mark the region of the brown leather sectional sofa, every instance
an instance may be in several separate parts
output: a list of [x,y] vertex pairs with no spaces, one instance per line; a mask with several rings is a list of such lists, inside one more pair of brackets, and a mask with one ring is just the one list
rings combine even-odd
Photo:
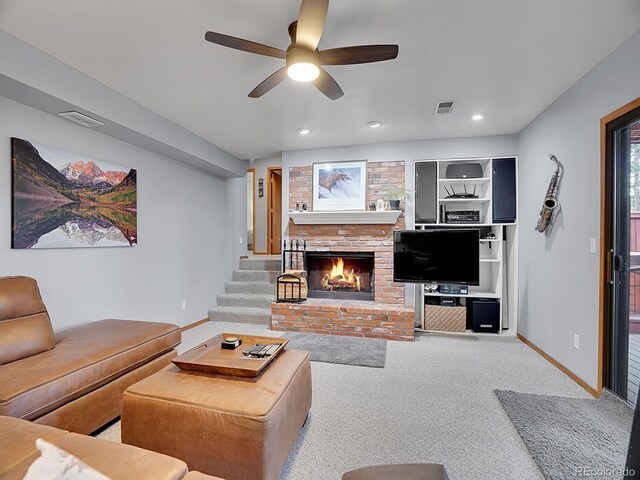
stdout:
[[2,450],[0,457],[0,480],[16,480],[24,478],[28,468],[41,455],[35,444],[36,439],[40,438],[55,445],[78,458],[84,463],[113,480],[221,480],[221,479],[197,472],[188,472],[187,465],[181,460],[132,446],[68,432],[63,430],[9,417],[0,417],[0,443]]
[[35,280],[28,277],[0,277],[0,415],[15,417],[80,433],[90,433],[120,415],[122,396],[125,388],[165,367],[176,354],[175,348],[181,341],[179,326],[163,323],[117,320],[103,320],[83,325],[54,335],[50,320]]
[[[94,431],[121,413],[123,393],[131,385],[164,368],[176,354],[175,348],[181,341],[180,329],[174,325],[158,323],[120,320],[103,320],[73,328],[55,335],[35,279],[27,277],[0,277],[0,480],[22,479],[29,467],[40,455],[35,443],[38,437],[61,448],[113,480],[135,479],[140,480],[222,480],[199,472],[188,472],[187,464],[181,460],[144,449],[78,434]],[[284,388],[299,377],[303,379],[290,395],[279,394],[275,397],[291,400],[282,409],[281,424],[287,417],[290,424],[293,420],[292,411],[300,412],[296,422],[285,429],[290,437],[276,459],[271,459],[278,450],[268,443],[269,473],[266,477],[275,479],[310,407],[311,389],[308,353],[292,351],[284,352],[298,360],[280,363],[280,368],[270,370],[271,375],[262,378],[269,386],[268,391],[273,394],[279,385]],[[396,465],[365,468],[347,473],[343,479],[447,480],[443,466]],[[264,466],[247,463],[248,472],[235,472],[243,478],[263,478]],[[183,440],[204,438],[192,432]],[[159,415],[158,410],[148,409],[145,414]],[[299,365],[304,365],[303,376],[297,374]],[[239,455],[247,454],[238,446]],[[216,378],[199,380],[217,382]],[[270,430],[281,432],[271,424]],[[165,378],[157,375],[154,381]],[[279,375],[283,368],[286,375]]]

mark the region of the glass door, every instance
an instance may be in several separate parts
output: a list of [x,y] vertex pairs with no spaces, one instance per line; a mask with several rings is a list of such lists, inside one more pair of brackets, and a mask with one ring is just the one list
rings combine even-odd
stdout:
[[640,381],[640,119],[622,130],[620,134],[620,140],[623,144],[621,155],[629,160],[629,202],[630,206],[629,215],[629,297],[628,328],[628,361],[627,384],[627,399],[629,403],[635,406],[638,396]]
[[609,317],[605,339],[605,349],[607,353],[605,359],[604,385],[634,406],[637,400],[640,382],[640,109],[636,109],[607,125],[607,160],[608,178],[606,194],[610,205],[607,221],[609,282],[607,286],[609,298]]

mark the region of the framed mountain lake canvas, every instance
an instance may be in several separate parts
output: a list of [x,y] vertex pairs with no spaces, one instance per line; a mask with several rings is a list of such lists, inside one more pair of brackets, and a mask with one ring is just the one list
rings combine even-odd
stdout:
[[137,243],[137,191],[136,170],[130,168],[77,155],[17,138],[12,138],[12,206],[13,214],[12,237],[12,249],[132,246]]

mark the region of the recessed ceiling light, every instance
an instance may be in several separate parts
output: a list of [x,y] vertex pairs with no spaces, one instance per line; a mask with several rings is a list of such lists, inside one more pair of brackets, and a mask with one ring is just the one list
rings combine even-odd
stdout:
[[302,135],[307,135],[311,133],[311,130],[307,128],[299,128],[295,131],[299,134]]
[[367,123],[367,127],[372,128],[379,128],[382,124],[382,122],[378,121],[371,121]]
[[478,121],[484,119],[486,115],[486,113],[482,112],[474,114],[471,118],[473,119],[471,120]]

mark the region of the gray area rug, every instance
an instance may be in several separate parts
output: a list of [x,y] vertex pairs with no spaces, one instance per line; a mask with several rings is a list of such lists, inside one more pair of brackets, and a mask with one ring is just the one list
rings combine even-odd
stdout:
[[[624,402],[608,392],[604,392],[601,399],[584,399],[522,393],[510,391],[494,390],[502,406],[536,462],[545,478],[551,480],[571,479],[598,476],[583,469],[604,470],[607,474],[598,477],[612,479],[622,479],[621,470],[625,467],[627,451],[634,411]],[[617,468],[621,472],[613,472]]]
[[309,351],[311,361],[339,364],[383,368],[386,362],[387,340],[383,339],[352,337],[309,333],[286,332],[283,337],[288,338],[287,348]]

